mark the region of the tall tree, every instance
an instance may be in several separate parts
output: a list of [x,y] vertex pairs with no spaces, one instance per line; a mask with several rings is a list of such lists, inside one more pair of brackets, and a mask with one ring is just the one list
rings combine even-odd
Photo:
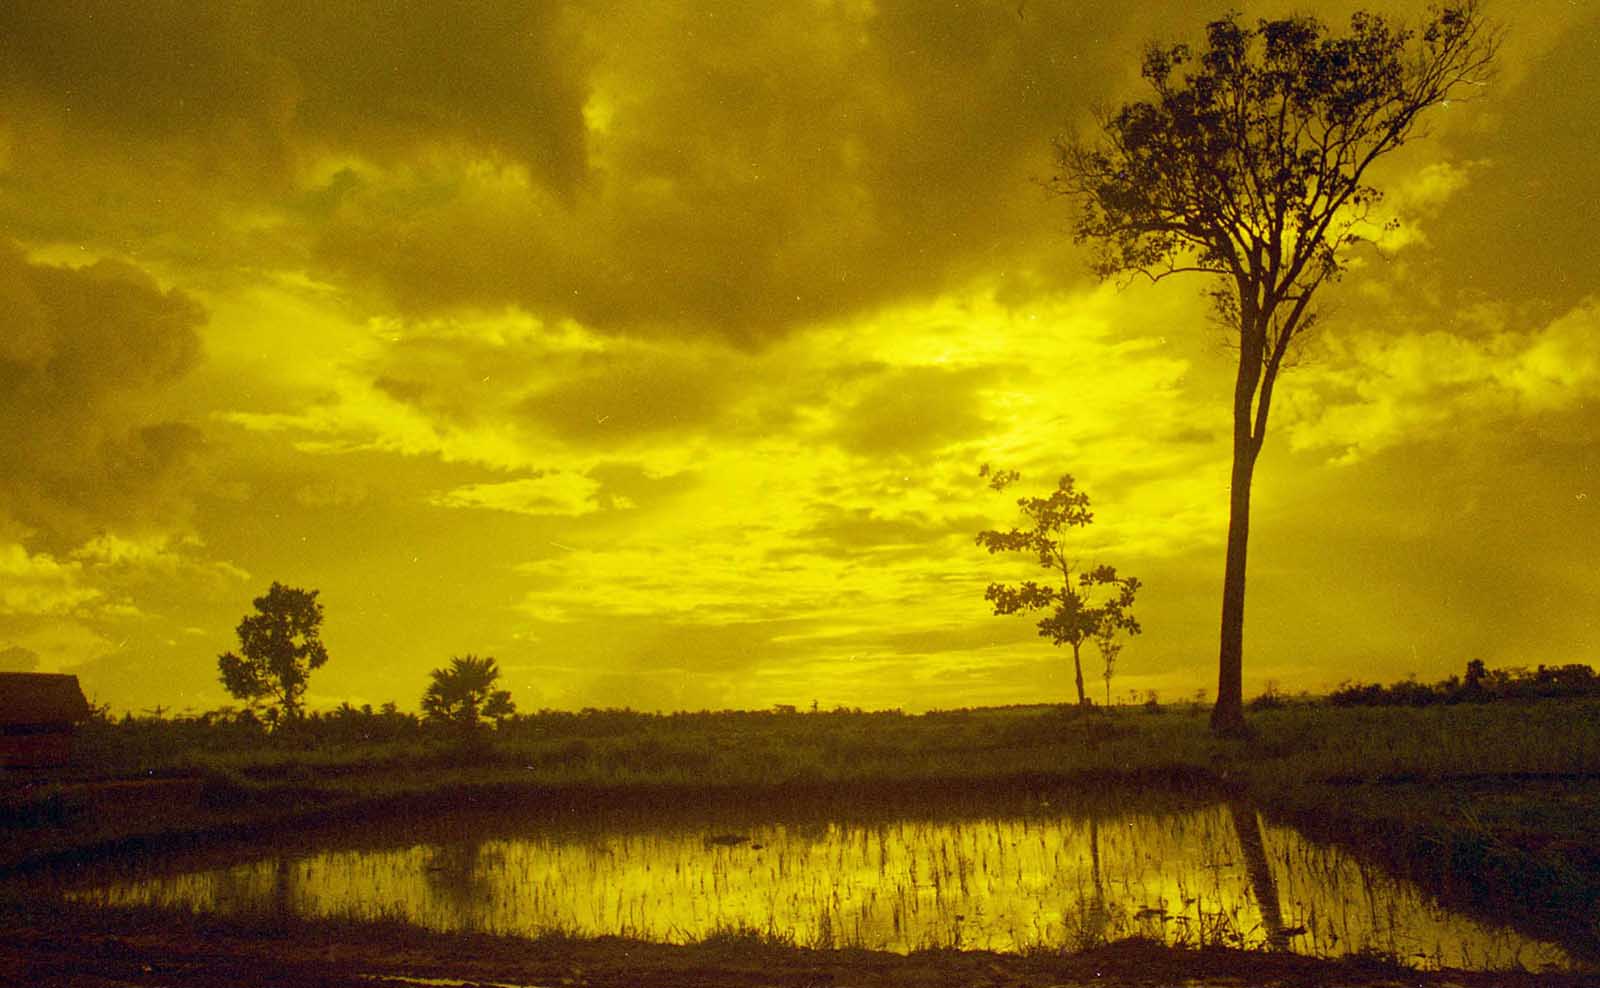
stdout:
[[[1052,571],[1048,585],[1029,580],[1015,585],[991,583],[984,597],[993,604],[996,616],[1035,611],[1047,612],[1037,623],[1040,636],[1072,647],[1078,704],[1087,705],[1080,649],[1090,638],[1108,642],[1121,632],[1137,635],[1141,629],[1131,610],[1141,581],[1134,577],[1120,577],[1114,566],[1082,564],[1070,554],[1066,543],[1072,529],[1085,527],[1094,521],[1087,493],[1077,490],[1072,475],[1063,475],[1050,496],[1018,498],[1017,503],[1030,527],[980,531],[975,540],[992,554],[1016,551],[1034,556],[1040,567]],[[1015,470],[992,471],[987,464],[979,470],[994,490],[1003,490],[1020,477]]]
[[495,688],[500,672],[492,656],[480,658],[470,654],[463,657],[452,657],[449,667],[432,670],[430,684],[422,699],[422,708],[426,719],[450,723],[469,733],[481,726],[481,718],[487,717],[498,721],[513,714],[516,708],[508,690]]
[[1059,142],[1060,172],[1053,185],[1080,205],[1075,237],[1098,248],[1094,268],[1102,277],[1140,275],[1156,280],[1184,271],[1215,277],[1208,292],[1239,356],[1232,400],[1233,451],[1219,658],[1219,687],[1210,725],[1220,734],[1243,731],[1242,664],[1246,561],[1251,486],[1279,373],[1297,342],[1314,323],[1313,296],[1346,269],[1351,248],[1371,236],[1381,192],[1366,178],[1373,164],[1414,137],[1424,111],[1472,92],[1487,77],[1499,39],[1474,0],[1455,0],[1434,11],[1420,30],[1408,30],[1375,13],[1356,13],[1346,34],[1332,34],[1314,17],[1298,16],[1243,26],[1235,15],[1208,24],[1205,48],[1152,45],[1143,56],[1142,74],[1154,94],[1101,117],[1095,140]]
[[279,719],[298,719],[310,672],[324,665],[329,657],[319,635],[324,610],[317,600],[318,591],[293,588],[274,582],[266,595],[254,599],[255,614],[244,616],[236,630],[240,645],[239,652],[222,653],[218,661],[221,682],[232,696],[251,703],[273,702],[272,714]]

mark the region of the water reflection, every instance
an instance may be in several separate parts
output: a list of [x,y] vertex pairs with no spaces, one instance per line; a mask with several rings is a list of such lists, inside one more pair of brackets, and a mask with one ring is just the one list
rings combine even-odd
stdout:
[[281,912],[307,916],[402,920],[439,931],[472,930],[529,935],[552,931],[685,942],[719,931],[757,931],[813,947],[854,946],[903,952],[928,945],[1015,951],[1033,948],[1078,948],[1138,935],[1173,944],[1287,949],[1326,957],[1373,951],[1416,965],[1488,969],[1570,967],[1563,949],[1444,910],[1421,890],[1262,819],[1247,806],[1228,804],[1163,814],[1135,813],[1078,819],[1038,815],[988,819],[758,825],[732,832],[679,825],[668,831],[560,833],[454,840],[390,850],[328,850],[173,876],[132,878],[74,894],[80,900],[109,905],[150,905],[235,913]]

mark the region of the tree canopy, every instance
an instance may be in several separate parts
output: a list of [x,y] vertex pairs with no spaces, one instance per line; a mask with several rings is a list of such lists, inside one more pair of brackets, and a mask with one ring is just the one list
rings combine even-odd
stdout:
[[236,630],[240,645],[238,653],[230,651],[219,656],[218,662],[221,682],[233,697],[252,703],[270,702],[273,717],[291,719],[301,716],[303,696],[311,672],[325,664],[329,656],[319,634],[324,612],[316,590],[302,590],[274,582],[266,594],[252,600],[256,613],[243,617]]
[[1103,277],[1141,275],[1156,281],[1184,271],[1215,276],[1208,293],[1239,354],[1233,397],[1233,455],[1217,701],[1211,724],[1220,732],[1242,731],[1242,643],[1250,488],[1266,430],[1276,380],[1297,341],[1314,324],[1316,291],[1347,269],[1351,248],[1376,236],[1375,211],[1383,192],[1368,179],[1373,164],[1415,137],[1425,110],[1472,94],[1487,80],[1499,39],[1474,0],[1456,0],[1438,9],[1415,31],[1377,14],[1357,12],[1342,35],[1307,15],[1243,24],[1236,14],[1208,24],[1204,46],[1151,45],[1143,56],[1142,75],[1153,95],[1101,116],[1095,140],[1058,142],[1061,171],[1052,184],[1079,205],[1076,238],[1095,247],[1094,269]]
[[508,690],[494,688],[501,674],[493,658],[468,655],[452,658],[449,666],[432,670],[430,683],[422,699],[421,706],[426,719],[451,724],[467,730],[477,729],[485,717],[498,721],[515,713],[515,705]]

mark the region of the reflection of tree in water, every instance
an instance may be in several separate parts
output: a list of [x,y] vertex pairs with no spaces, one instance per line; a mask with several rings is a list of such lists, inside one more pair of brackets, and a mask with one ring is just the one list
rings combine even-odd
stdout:
[[297,878],[294,860],[286,855],[279,855],[254,864],[219,870],[213,873],[207,889],[211,906],[220,913],[267,918],[285,918],[295,914]]
[[1242,850],[1247,876],[1259,910],[1269,949],[1285,951],[1288,947],[1288,938],[1283,921],[1278,890],[1266,856],[1263,833],[1259,817],[1255,811],[1238,801],[1229,801],[1228,806]]
[[1080,888],[1075,910],[1064,915],[1069,940],[1075,950],[1085,950],[1108,943],[1116,918],[1106,900],[1104,879],[1102,874],[1098,819],[1092,816],[1089,820],[1090,888]]
[[484,841],[465,840],[434,846],[423,872],[428,889],[453,911],[462,927],[475,929],[487,915],[494,893],[494,883],[488,875],[503,862],[501,851],[487,851]]
[[274,865],[272,900],[272,912],[275,917],[286,918],[294,914],[294,868],[292,860],[286,855],[281,855],[276,858]]

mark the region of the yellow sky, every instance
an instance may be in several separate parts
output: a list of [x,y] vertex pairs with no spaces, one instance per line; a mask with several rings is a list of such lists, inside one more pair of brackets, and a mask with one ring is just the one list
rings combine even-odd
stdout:
[[[1229,4],[826,2],[767,4],[445,5],[173,5],[40,1],[0,9],[0,535],[0,667],[71,671],[115,709],[210,709],[226,702],[215,668],[249,602],[274,580],[321,590],[330,662],[311,679],[311,704],[417,702],[430,670],[465,652],[495,655],[520,707],[722,708],[782,703],[921,708],[1068,699],[1070,664],[1022,619],[991,617],[982,587],[1033,573],[973,545],[977,530],[1013,523],[1011,502],[977,478],[980,462],[1021,469],[1026,494],[1071,471],[1096,503],[1081,552],[1141,577],[1143,634],[1123,652],[1114,688],[1182,697],[1213,687],[1227,477],[1229,360],[1194,281],[1100,286],[1070,239],[1070,207],[1042,192],[1054,136],[1089,126],[1092,107],[1138,97],[1137,54],[1146,40],[1189,37]],[[1600,425],[1596,79],[1600,15],[1584,5],[1548,0],[1490,10],[1510,28],[1499,77],[1479,101],[1451,105],[1380,176],[1402,229],[1327,294],[1325,324],[1284,381],[1256,484],[1246,636],[1246,688],[1320,689],[1348,678],[1442,677],[1480,656],[1492,665],[1598,661],[1596,425]],[[1357,4],[1310,4],[1334,22]],[[1420,17],[1420,6],[1383,0],[1382,11]]]

